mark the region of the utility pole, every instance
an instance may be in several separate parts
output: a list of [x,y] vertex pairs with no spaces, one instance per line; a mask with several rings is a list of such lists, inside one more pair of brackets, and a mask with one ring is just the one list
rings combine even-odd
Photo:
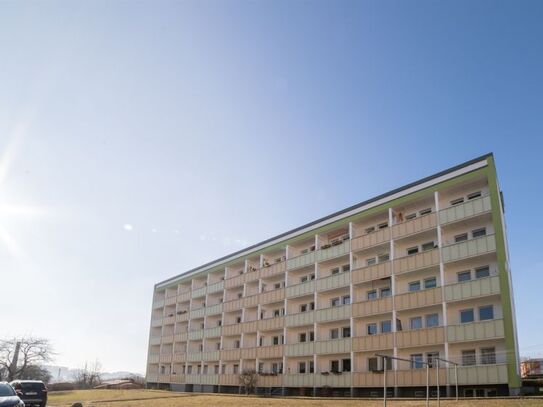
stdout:
[[17,369],[18,359],[21,345],[21,341],[17,341],[15,347],[14,353],[10,367],[8,371],[8,381],[11,381],[15,379],[17,377],[15,377]]

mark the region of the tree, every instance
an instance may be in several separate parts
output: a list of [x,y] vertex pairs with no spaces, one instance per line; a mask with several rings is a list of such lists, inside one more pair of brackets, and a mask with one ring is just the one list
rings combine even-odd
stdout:
[[245,369],[239,376],[239,380],[241,385],[245,387],[245,392],[247,395],[254,392],[256,385],[258,381],[258,373],[253,369]]
[[79,370],[75,377],[75,383],[77,388],[84,389],[89,389],[93,388],[101,383],[101,371],[102,367],[100,362],[97,359],[93,364],[89,365],[86,361],[84,367],[84,368]]
[[44,363],[51,361],[54,354],[52,346],[48,339],[29,336],[29,337],[6,339],[0,341],[0,371],[3,371],[7,381],[11,381],[26,375],[27,370],[31,366],[38,366]]
[[16,378],[24,380],[38,380],[43,381],[46,385],[51,381],[52,377],[51,373],[46,369],[40,366],[34,365],[29,365],[21,375]]

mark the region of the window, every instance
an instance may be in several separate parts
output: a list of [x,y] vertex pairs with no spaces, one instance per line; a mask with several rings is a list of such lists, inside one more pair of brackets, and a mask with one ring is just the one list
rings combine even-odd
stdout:
[[313,342],[314,340],[314,333],[315,332],[311,331],[309,333],[309,341]]
[[391,291],[390,287],[380,288],[380,294],[381,298],[387,297],[391,296]]
[[480,229],[473,230],[472,233],[472,237],[475,238],[483,236],[487,235],[486,234],[486,228],[478,228]]
[[192,374],[192,367],[190,364],[187,368],[187,374]]
[[340,371],[339,366],[339,360],[334,360],[330,361],[330,371],[333,372],[338,372]]
[[411,365],[411,369],[415,369],[422,368],[423,366],[423,355],[421,354],[412,354],[411,356],[410,354]]
[[332,307],[339,306],[340,304],[340,299],[339,297],[337,298],[332,298],[331,301],[331,305]]
[[462,197],[463,198],[458,198],[453,200],[450,202],[452,206],[460,204],[464,202],[464,198]]
[[340,270],[340,269],[336,267],[336,268],[331,269],[331,274],[334,275],[339,274]]
[[306,333],[300,333],[299,336],[299,342],[306,342]]
[[463,350],[462,353],[462,365],[465,366],[472,366],[476,364],[476,354],[475,350]]
[[439,317],[437,313],[433,314],[426,315],[426,328],[436,327],[439,326]]
[[417,245],[416,247],[412,247],[407,249],[407,255],[413,255],[418,253],[419,251],[419,249]]
[[424,288],[426,289],[435,288],[437,285],[436,279],[437,278],[433,277],[424,280]]
[[309,308],[310,310],[314,310],[315,308],[315,304],[316,303],[313,302],[309,303]]
[[275,283],[274,286],[275,289],[280,289],[281,287],[281,283]]
[[366,265],[368,266],[376,264],[376,258],[374,257],[372,258],[370,258],[366,259]]
[[374,357],[370,358],[368,358],[368,370],[371,371],[378,371],[378,359]]
[[234,343],[234,348],[240,348],[240,342],[239,340],[235,340]]
[[307,310],[307,304],[302,304],[300,307],[300,312],[306,312]]
[[454,238],[455,242],[457,243],[468,240],[468,236],[467,233],[463,233],[463,234],[456,235]]
[[422,244],[422,251],[426,251],[434,249],[435,245],[433,241],[429,242]]
[[350,304],[350,295],[347,295],[342,297],[342,303],[345,305]]
[[309,361],[308,363],[309,367],[309,373],[314,373],[314,363],[313,361]]
[[421,329],[422,327],[422,317],[414,317],[410,318],[410,329]]
[[279,345],[279,336],[274,336],[273,339],[273,345]]
[[224,374],[226,373],[226,365],[223,364],[221,368],[221,373]]
[[405,216],[405,220],[408,220],[415,219],[417,215],[416,213],[413,213],[409,214]]
[[241,316],[237,316],[239,317],[236,317],[236,321],[237,323],[241,323]]
[[431,213],[432,211],[432,209],[430,208],[425,208],[427,209],[420,210],[419,213],[420,216],[426,215]]
[[479,308],[479,320],[483,321],[484,320],[489,320],[494,319],[494,317],[493,306],[491,305],[487,306],[484,306]]
[[259,339],[259,346],[263,346],[263,342],[264,338],[262,335]]
[[374,300],[378,298],[377,296],[377,292],[376,290],[372,290],[367,292],[367,299],[370,300]]
[[203,370],[203,374],[207,374],[208,372],[208,365],[204,365]]
[[496,358],[495,349],[496,348],[493,347],[489,348],[481,348],[481,364],[496,364]]
[[345,272],[349,272],[350,270],[350,264],[347,264],[342,266],[342,271]]
[[239,366],[236,364],[234,364],[233,367],[233,372],[234,374],[238,374],[239,372]]
[[365,229],[365,233],[367,234],[371,233],[375,231],[375,227],[371,226],[373,227],[370,227]]
[[385,320],[387,321],[381,321],[381,332],[383,333],[387,333],[392,331],[391,321],[389,320]]
[[351,335],[351,331],[350,327],[343,327],[342,330],[342,337],[345,338],[349,338]]
[[310,280],[315,280],[315,274],[310,274],[309,277]]
[[304,362],[299,362],[298,367],[298,372],[301,373],[306,373],[306,363]]
[[468,281],[471,280],[471,272],[469,271],[464,271],[457,273],[458,278],[458,282]]
[[330,339],[338,339],[339,337],[339,330],[336,328],[330,330]]
[[264,363],[260,362],[258,368],[258,373],[262,373],[264,370]]
[[349,359],[342,359],[342,371],[345,372],[350,372],[351,370],[351,360]]
[[463,323],[469,323],[474,321],[474,314],[473,309],[467,309],[465,310],[461,310],[460,313],[460,322]]
[[379,263],[387,261],[390,259],[389,253],[384,253],[386,254],[382,254],[378,255],[378,261]]
[[273,316],[275,317],[279,317],[280,315],[280,310],[276,309],[278,310],[274,310],[273,312]]
[[490,275],[490,271],[489,266],[483,266],[485,267],[476,268],[475,271],[475,276],[477,279],[480,278],[489,277]]
[[478,192],[474,192],[468,195],[467,194],[467,199],[470,200],[478,198],[482,196],[481,191],[476,191]]
[[216,350],[220,350],[220,342],[218,342],[214,345],[216,345]]
[[219,365],[214,365],[214,374],[219,374]]
[[413,281],[415,282],[410,282],[408,286],[408,289],[410,292],[417,291],[421,290],[421,285],[420,281]]
[[278,372],[279,374],[279,370],[278,363],[272,363],[272,372],[277,374]]
[[302,278],[301,276],[300,282],[303,283],[308,281],[308,276],[303,276]]
[[432,368],[434,367],[434,363],[437,363],[437,359],[439,358],[439,352],[429,352],[426,354],[426,358],[428,365],[429,363],[429,367]]
[[383,222],[385,223],[382,223],[376,226],[380,229],[383,229],[388,227],[388,222]]
[[367,334],[369,335],[373,335],[377,334],[377,324],[375,323],[369,323],[371,324],[367,324]]

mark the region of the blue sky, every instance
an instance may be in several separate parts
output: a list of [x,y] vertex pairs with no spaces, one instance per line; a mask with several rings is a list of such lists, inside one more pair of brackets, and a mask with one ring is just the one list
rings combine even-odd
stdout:
[[0,9],[0,259],[3,293],[0,297],[2,332],[8,335],[32,334],[49,337],[57,347],[59,365],[80,366],[87,360],[100,359],[107,370],[144,371],[153,284],[230,252],[490,151],[494,152],[506,204],[521,353],[543,355],[543,327],[531,316],[541,303],[543,261],[540,256],[543,221],[537,205],[543,200],[541,183],[543,64],[543,3],[534,1],[418,1],[349,1],[59,2],[1,2]]

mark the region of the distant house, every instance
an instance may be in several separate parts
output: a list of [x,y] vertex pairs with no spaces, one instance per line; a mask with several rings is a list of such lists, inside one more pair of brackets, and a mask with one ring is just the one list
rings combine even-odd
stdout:
[[144,387],[133,379],[129,378],[130,379],[118,379],[114,380],[104,381],[99,385],[94,387],[94,389],[139,389]]

